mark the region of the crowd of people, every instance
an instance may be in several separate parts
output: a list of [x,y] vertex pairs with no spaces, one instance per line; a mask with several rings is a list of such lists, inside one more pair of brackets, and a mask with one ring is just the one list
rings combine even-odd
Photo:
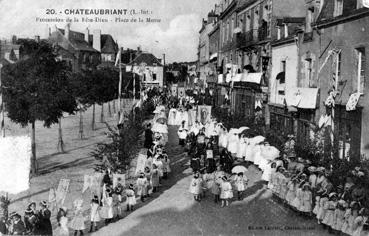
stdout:
[[321,224],[331,232],[338,233],[342,232],[348,235],[357,236],[369,234],[369,224],[368,220],[369,214],[364,181],[366,177],[365,172],[359,167],[355,167],[355,169],[348,173],[340,185],[335,186],[330,179],[330,171],[321,166],[313,166],[311,161],[296,157],[294,136],[290,135],[284,147],[284,156],[273,163],[272,170],[272,174],[268,186],[276,196],[278,196],[283,202],[296,211],[303,215],[317,218],[318,224]]
[[52,227],[50,218],[51,216],[51,212],[48,208],[48,205],[46,201],[39,202],[39,209],[37,209],[37,205],[35,202],[31,202],[28,206],[24,213],[23,220],[21,215],[16,212],[11,212],[6,220],[3,216],[0,222],[0,234],[21,235],[52,235]]

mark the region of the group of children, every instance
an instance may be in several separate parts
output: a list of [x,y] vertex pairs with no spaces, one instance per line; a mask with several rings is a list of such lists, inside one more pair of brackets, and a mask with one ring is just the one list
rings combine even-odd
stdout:
[[272,192],[281,199],[293,209],[298,212],[306,216],[313,216],[317,219],[318,223],[329,229],[329,231],[337,234],[341,232],[354,236],[369,235],[369,222],[367,222],[369,214],[368,209],[364,206],[365,204],[360,184],[356,185],[348,178],[344,186],[340,186],[334,187],[327,177],[327,170],[323,167],[317,167],[304,165],[302,160],[293,167],[289,166],[286,170],[283,166],[282,162],[274,162],[275,173],[273,173],[268,185]]
[[242,194],[246,189],[248,182],[247,178],[242,171],[236,175],[229,175],[223,171],[220,165],[218,165],[217,170],[211,173],[208,172],[202,175],[200,172],[195,172],[191,181],[189,189],[189,192],[193,194],[195,201],[201,201],[201,199],[205,197],[207,192],[209,192],[213,195],[215,203],[221,202],[221,207],[229,206],[230,202],[234,196],[233,191],[236,190],[237,194],[238,200],[242,200]]

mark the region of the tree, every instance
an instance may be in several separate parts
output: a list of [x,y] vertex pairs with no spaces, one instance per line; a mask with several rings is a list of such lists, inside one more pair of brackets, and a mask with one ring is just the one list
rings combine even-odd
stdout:
[[31,138],[32,140],[32,147],[31,170],[33,175],[37,174],[36,150],[35,135],[35,123],[37,120],[42,121],[45,127],[49,127],[53,124],[58,123],[64,112],[72,114],[76,111],[77,104],[72,92],[71,85],[69,82],[70,71],[64,62],[57,60],[55,52],[52,46],[45,41],[37,42],[33,40],[23,40],[21,43],[26,53],[24,58],[16,63],[8,65],[4,67],[3,86],[5,106],[7,112],[10,119],[14,122],[24,126],[31,124],[32,130]]

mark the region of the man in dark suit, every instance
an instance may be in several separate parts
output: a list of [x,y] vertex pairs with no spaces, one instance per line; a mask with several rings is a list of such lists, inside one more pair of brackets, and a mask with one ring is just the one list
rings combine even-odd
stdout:
[[144,147],[146,148],[150,148],[153,142],[153,133],[151,129],[151,123],[147,124],[147,127],[145,131],[145,138]]

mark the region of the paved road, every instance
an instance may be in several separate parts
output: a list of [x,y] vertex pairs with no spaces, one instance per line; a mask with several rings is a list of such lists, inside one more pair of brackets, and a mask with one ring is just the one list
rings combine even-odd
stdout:
[[170,179],[163,183],[162,191],[156,194],[150,202],[146,203],[125,218],[117,222],[111,224],[99,230],[93,235],[130,235],[134,236],[141,235],[218,235],[312,235],[329,235],[327,231],[317,224],[315,220],[300,216],[282,204],[278,202],[259,180],[260,178],[260,172],[252,166],[249,169],[248,176],[250,180],[250,185],[245,194],[245,198],[241,201],[233,201],[229,207],[225,208],[221,208],[219,204],[215,204],[209,194],[205,200],[196,203],[188,190],[191,179],[191,172],[188,165],[188,159],[183,153],[183,149],[177,145],[178,141],[176,134],[176,129],[170,126],[169,141],[167,149],[172,161],[172,168],[173,172]]

